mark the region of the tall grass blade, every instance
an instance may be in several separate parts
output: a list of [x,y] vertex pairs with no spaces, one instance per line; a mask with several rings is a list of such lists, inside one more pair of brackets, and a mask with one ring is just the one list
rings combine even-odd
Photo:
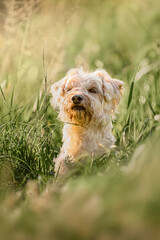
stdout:
[[147,102],[154,116],[156,115],[156,114],[149,100],[147,100]]
[[14,96],[15,84],[14,82],[14,84],[11,95],[10,107],[12,110]]
[[135,82],[134,81],[139,68],[139,65],[138,65],[133,75],[130,88],[128,99],[127,108],[128,109],[131,103],[133,95],[133,91]]
[[134,85],[134,81],[131,82],[130,90],[128,98],[127,110],[128,109],[132,100],[133,93]]
[[0,85],[0,90],[2,95],[5,102],[7,102],[3,91]]

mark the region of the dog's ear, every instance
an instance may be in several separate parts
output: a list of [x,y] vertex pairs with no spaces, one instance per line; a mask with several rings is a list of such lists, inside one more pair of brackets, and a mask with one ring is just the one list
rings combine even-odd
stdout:
[[67,80],[65,76],[64,78],[55,83],[51,85],[50,92],[52,96],[51,100],[50,101],[52,107],[58,109],[56,108],[60,108],[61,102],[62,97],[64,96],[64,91],[66,80]]
[[111,78],[111,77],[106,71],[102,69],[103,70],[99,70],[95,71],[95,74],[101,78],[102,82],[102,86],[103,90],[104,98],[105,101],[110,103],[110,112],[113,113],[115,112],[116,107],[119,103],[122,95],[123,89],[123,81],[117,79]]

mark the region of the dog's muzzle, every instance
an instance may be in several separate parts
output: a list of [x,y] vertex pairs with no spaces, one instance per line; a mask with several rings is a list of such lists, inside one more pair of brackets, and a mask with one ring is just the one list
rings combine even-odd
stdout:
[[86,108],[82,105],[83,97],[82,95],[74,95],[71,99],[73,103],[72,108],[72,110],[77,111],[84,111],[85,109]]
[[78,104],[82,102],[83,98],[83,96],[81,95],[75,95],[70,99],[72,100],[74,104]]

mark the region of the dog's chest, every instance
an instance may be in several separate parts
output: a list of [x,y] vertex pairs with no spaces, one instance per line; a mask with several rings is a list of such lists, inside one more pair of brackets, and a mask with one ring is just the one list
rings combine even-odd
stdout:
[[114,138],[110,131],[107,130],[109,129],[104,129],[104,131],[88,131],[86,135],[84,136],[84,140],[82,145],[84,152],[86,152],[90,154],[90,155],[94,154],[95,155],[100,155],[106,152],[111,146],[114,142]]
[[89,154],[90,156],[95,155],[100,155],[105,153],[111,146],[114,142],[114,138],[111,132],[111,126],[103,129],[84,129],[79,127],[73,126],[68,126],[64,128],[63,135],[63,143],[64,141],[63,149],[66,154],[72,158],[75,158],[83,154]]

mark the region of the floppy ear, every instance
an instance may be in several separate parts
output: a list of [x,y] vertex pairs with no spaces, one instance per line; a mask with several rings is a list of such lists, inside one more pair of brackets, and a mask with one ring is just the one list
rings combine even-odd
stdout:
[[61,102],[61,100],[64,95],[64,89],[66,81],[66,77],[64,77],[64,78],[57,82],[51,85],[50,92],[52,96],[51,100],[50,101],[52,107],[56,109],[56,108],[60,108]]
[[110,112],[113,113],[115,112],[116,107],[119,103],[122,95],[123,89],[123,81],[117,79],[111,78],[111,77],[106,71],[102,69],[103,70],[99,70],[95,71],[95,74],[100,77],[102,81],[102,85],[103,89],[104,99],[105,101],[110,103]]

